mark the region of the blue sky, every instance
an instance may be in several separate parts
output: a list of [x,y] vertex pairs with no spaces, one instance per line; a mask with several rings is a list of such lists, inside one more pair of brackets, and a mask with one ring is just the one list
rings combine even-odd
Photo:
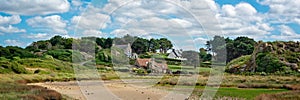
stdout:
[[56,35],[78,38],[84,36],[111,37],[120,37],[126,34],[148,38],[155,38],[166,37],[173,41],[176,47],[174,48],[182,48],[188,50],[197,50],[197,48],[202,47],[204,43],[215,35],[221,35],[227,37],[234,38],[240,36],[247,36],[257,40],[272,41],[276,40],[291,41],[300,41],[300,7],[296,4],[300,4],[300,0],[139,0],[130,3],[129,0],[49,0],[41,2],[38,0],[3,0],[0,7],[0,45],[4,46],[11,45],[25,47],[34,41],[43,40],[48,39]]

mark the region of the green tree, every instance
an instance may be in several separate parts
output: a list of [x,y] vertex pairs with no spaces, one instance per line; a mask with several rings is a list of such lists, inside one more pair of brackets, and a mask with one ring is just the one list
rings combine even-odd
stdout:
[[141,38],[137,38],[133,43],[131,47],[133,52],[137,53],[138,54],[146,53],[147,52],[149,47],[148,40],[146,39]]
[[64,44],[65,41],[63,37],[58,35],[57,35],[53,37],[49,40],[52,45],[54,46],[58,44],[62,45],[60,44]]
[[214,36],[213,40],[210,40],[207,45],[210,45],[207,47],[211,47],[209,48],[213,54],[213,58],[214,57],[216,61],[221,62],[225,62],[226,60],[227,53],[226,50],[226,45],[225,38],[220,36]]
[[162,53],[166,53],[167,51],[173,47],[173,45],[170,40],[169,40],[166,38],[160,38],[158,41],[160,45],[160,49]]
[[27,58],[31,58],[35,56],[30,52],[25,50],[25,49],[15,46],[8,46],[4,49],[7,49],[2,51],[6,53],[7,54],[2,54],[5,56],[2,56],[10,59],[12,59],[14,57]]
[[158,48],[159,50],[160,45],[158,40],[153,38],[151,38],[149,42],[149,50],[150,52],[154,52],[155,53]]
[[108,38],[107,38],[104,43],[104,47],[102,48],[110,48],[112,46],[113,40],[114,39]]
[[256,45],[256,41],[253,40],[253,39],[246,37],[237,37],[236,39],[232,40],[228,38],[226,40],[227,57],[227,62],[229,62],[234,59],[240,57],[244,55],[249,55],[253,53],[254,47]]
[[[226,38],[219,36],[215,36],[213,40],[207,41],[206,46],[207,46],[207,50],[217,54],[220,53],[224,55],[226,54],[226,57],[220,57],[222,58],[226,58],[226,61],[227,63],[234,59],[235,59],[244,55],[248,55],[252,54],[252,53],[254,49],[255,44],[256,46],[256,41],[253,40],[253,39],[246,37],[237,37],[237,38],[233,40],[229,38],[224,39]],[[221,53],[222,52],[224,53]]]
[[202,48],[200,48],[199,51],[200,51],[199,54],[200,60],[201,62],[210,61],[212,56],[210,55],[212,54],[208,54],[206,49]]
[[69,38],[65,40],[65,44],[64,45],[65,49],[72,49],[73,41],[75,39],[71,38]]
[[100,47],[105,48],[105,43],[106,39],[104,38],[96,38],[96,41],[97,45],[102,46]]

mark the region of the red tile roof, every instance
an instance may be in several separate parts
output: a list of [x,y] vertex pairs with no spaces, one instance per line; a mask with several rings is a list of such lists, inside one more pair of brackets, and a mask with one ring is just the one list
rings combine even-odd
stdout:
[[151,59],[137,59],[136,61],[136,65],[142,67],[147,67],[147,64],[150,63]]

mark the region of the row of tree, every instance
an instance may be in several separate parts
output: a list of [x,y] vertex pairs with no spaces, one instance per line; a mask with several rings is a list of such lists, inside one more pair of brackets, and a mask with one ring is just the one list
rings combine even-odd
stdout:
[[[154,39],[155,38],[147,39],[135,36],[125,35],[124,37],[118,38],[119,37],[113,38],[108,38],[88,37],[84,37],[80,39],[66,38],[59,36],[55,36],[49,40],[46,40],[34,42],[29,46],[25,48],[28,50],[33,51],[46,50],[65,49],[77,49],[81,51],[85,51],[85,50],[80,50],[80,49],[95,50],[95,49],[87,49],[86,47],[92,47],[94,48],[95,47],[90,45],[94,43],[97,48],[98,49],[102,48],[103,49],[111,48],[112,44],[121,45],[127,45],[129,42],[131,45],[131,49],[132,47],[133,52],[140,54],[148,52],[155,52],[158,50],[162,53],[166,53],[167,51],[173,47],[173,45],[170,40],[166,38]],[[80,48],[78,47],[82,46],[85,48]],[[91,51],[86,51],[87,52],[93,52]]]

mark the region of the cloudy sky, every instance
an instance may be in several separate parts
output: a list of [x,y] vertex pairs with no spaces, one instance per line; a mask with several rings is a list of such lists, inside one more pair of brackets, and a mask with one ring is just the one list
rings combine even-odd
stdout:
[[300,0],[87,0],[83,1],[77,0],[47,0],[43,1],[39,0],[2,0],[0,8],[0,45],[4,46],[11,45],[25,47],[34,41],[48,39],[55,35],[60,35],[66,37],[74,37],[76,38],[84,36],[111,37],[120,37],[126,34],[148,38],[155,37],[153,38],[166,37],[173,41],[176,48],[192,49],[196,49],[202,46],[209,39],[215,35],[219,35],[234,38],[240,36],[247,36],[259,40],[269,41],[280,40],[289,41],[287,40],[300,41],[300,5]]

